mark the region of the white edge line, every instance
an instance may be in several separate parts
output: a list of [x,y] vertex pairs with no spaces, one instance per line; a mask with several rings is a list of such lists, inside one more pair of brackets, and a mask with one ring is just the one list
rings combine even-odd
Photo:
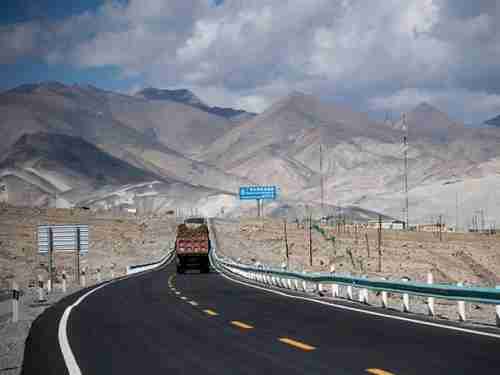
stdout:
[[410,322],[412,323],[447,329],[451,330],[496,338],[500,338],[499,334],[485,332],[464,328],[445,325],[437,323],[424,321],[392,315],[347,306],[328,302],[306,297],[291,295],[283,292],[270,289],[237,280],[224,274],[223,272],[218,272],[225,278],[237,283],[268,292],[291,298],[313,302],[338,308],[346,310],[358,312],[381,317]]
[[[69,375],[80,375],[82,374],[68,340],[68,336],[67,323],[72,309],[78,306],[88,296],[102,288],[117,282],[125,280],[124,277],[120,279],[114,280],[105,283],[87,292],[71,305],[66,308],[60,320],[58,328],[58,336],[59,344]],[[158,267],[163,266],[169,263],[168,261],[170,257],[167,257],[163,263],[156,266]],[[133,274],[125,276],[133,277],[135,275]]]
[[88,296],[98,290],[110,284],[109,282],[87,292],[74,303],[66,308],[62,316],[59,324],[58,335],[59,343],[62,354],[67,368],[70,375],[81,375],[81,371],[78,365],[75,357],[73,353],[69,344],[67,333],[67,323],[70,314],[73,308],[77,306]]

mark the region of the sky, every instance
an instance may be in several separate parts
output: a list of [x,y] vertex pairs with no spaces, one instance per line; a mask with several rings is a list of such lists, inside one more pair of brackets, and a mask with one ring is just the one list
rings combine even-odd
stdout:
[[91,84],[104,89],[133,93],[145,87],[189,88],[210,105],[237,107],[260,113],[275,101],[293,91],[300,91],[320,97],[326,101],[342,103],[380,118],[389,113],[395,118],[424,101],[434,105],[459,122],[480,123],[500,113],[500,5],[494,0],[165,0],[2,0],[0,16],[0,91],[25,83],[54,80],[66,83]]

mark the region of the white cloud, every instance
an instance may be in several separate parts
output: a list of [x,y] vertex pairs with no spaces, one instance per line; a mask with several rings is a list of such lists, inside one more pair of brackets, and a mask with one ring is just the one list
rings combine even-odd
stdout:
[[5,64],[14,62],[17,58],[37,53],[37,46],[35,42],[35,36],[38,31],[39,27],[38,23],[31,22],[27,23],[17,24],[5,27],[0,27],[0,64]]
[[125,3],[109,0],[95,11],[77,15],[51,25],[23,24],[7,29],[0,29],[0,62],[11,62],[20,56],[38,54],[51,63],[69,63],[81,67],[117,66],[124,75],[137,75],[145,78],[144,84],[166,87],[189,87],[212,93],[214,98],[203,98],[209,103],[220,105],[239,105],[251,110],[263,108],[278,97],[296,89],[305,90],[315,95],[342,97],[353,103],[369,102],[372,108],[380,108],[389,103],[399,106],[422,99],[445,101],[444,96],[448,96],[448,103],[455,103],[448,110],[459,115],[468,106],[480,118],[482,108],[486,112],[496,109],[496,97],[500,92],[500,32],[495,22],[500,16],[494,0],[478,0],[477,7],[450,0],[385,0],[373,1],[349,0],[238,0],[226,1],[215,7],[209,0],[131,0]]

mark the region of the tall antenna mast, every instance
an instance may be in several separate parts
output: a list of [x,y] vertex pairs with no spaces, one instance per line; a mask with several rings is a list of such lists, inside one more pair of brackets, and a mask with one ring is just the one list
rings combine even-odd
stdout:
[[406,114],[403,114],[403,129],[405,133],[403,136],[403,142],[404,164],[403,188],[405,197],[405,205],[403,210],[404,212],[405,229],[408,230],[409,228],[409,222],[408,213],[409,209],[408,188],[408,157],[407,159],[408,151],[408,130],[406,122]]
[[322,148],[322,144],[320,144],[320,172],[321,196],[321,214],[323,217],[324,213],[324,187],[323,168],[323,159]]

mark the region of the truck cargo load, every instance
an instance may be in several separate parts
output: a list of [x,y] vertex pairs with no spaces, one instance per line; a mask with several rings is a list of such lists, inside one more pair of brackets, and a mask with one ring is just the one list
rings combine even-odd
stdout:
[[184,273],[186,269],[198,269],[202,272],[209,272],[210,267],[208,254],[210,250],[210,242],[208,228],[205,219],[201,218],[193,218],[185,220],[185,223],[178,225],[175,245],[177,273]]

